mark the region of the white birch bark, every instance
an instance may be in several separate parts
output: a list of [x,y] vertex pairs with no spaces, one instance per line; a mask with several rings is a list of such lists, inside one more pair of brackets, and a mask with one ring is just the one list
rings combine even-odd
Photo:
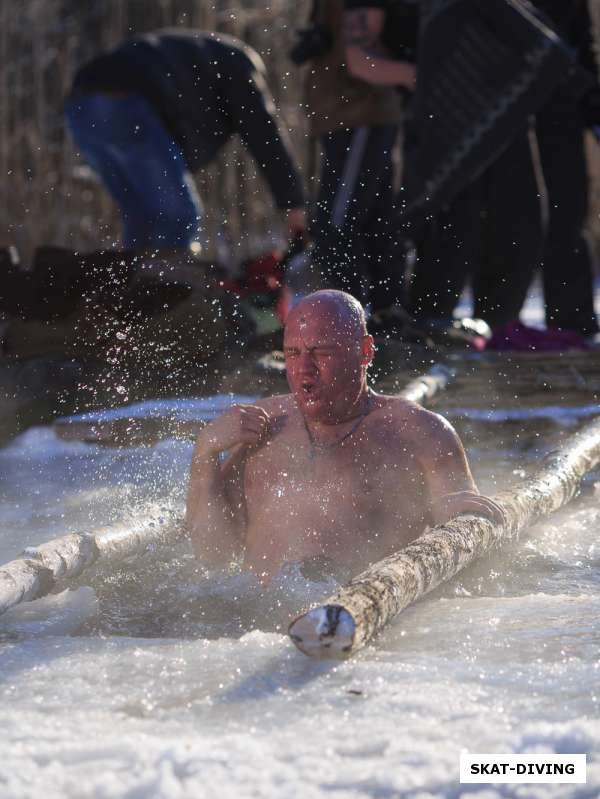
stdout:
[[141,514],[142,520],[127,524],[121,524],[96,533],[70,534],[50,541],[39,546],[26,548],[21,557],[0,567],[0,615],[21,602],[34,600],[48,594],[59,584],[64,585],[71,579],[78,577],[92,565],[103,568],[131,557],[139,557],[152,547],[172,544],[187,534],[180,513],[170,510],[157,511],[154,503],[146,514]]

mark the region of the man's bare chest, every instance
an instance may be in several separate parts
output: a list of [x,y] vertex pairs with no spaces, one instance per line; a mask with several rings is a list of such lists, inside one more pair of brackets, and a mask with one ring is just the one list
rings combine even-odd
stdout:
[[287,436],[281,435],[255,454],[247,464],[245,476],[245,494],[249,514],[269,515],[272,510],[303,517],[320,515],[330,521],[353,518],[357,519],[383,515],[421,515],[425,481],[414,453],[400,442],[391,447],[385,437],[364,433],[322,450],[315,449],[302,430],[294,430]]

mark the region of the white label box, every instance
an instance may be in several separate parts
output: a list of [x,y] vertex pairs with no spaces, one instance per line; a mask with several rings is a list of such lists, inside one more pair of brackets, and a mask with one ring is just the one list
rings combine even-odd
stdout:
[[499,783],[586,783],[586,754],[482,754],[460,753],[460,782],[484,784]]

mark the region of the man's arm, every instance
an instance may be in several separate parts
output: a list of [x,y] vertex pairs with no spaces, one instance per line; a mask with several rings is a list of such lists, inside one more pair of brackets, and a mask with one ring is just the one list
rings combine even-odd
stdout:
[[[186,507],[186,523],[190,532],[195,556],[209,567],[219,567],[227,565],[242,550],[243,532],[243,495],[241,484],[244,457],[249,446],[257,445],[267,431],[269,416],[263,409],[253,405],[238,405],[202,430],[198,437],[192,460],[191,472]],[[221,465],[219,455],[225,451],[231,452],[229,458]]]
[[451,424],[441,416],[427,411],[423,411],[423,435],[422,446],[418,447],[417,454],[421,463],[429,497],[431,519],[435,525],[442,524],[460,514],[468,514],[481,515],[497,523],[506,522],[504,511],[489,498],[479,493],[471,472],[463,445]]
[[372,7],[345,9],[343,19],[343,31],[347,69],[353,76],[375,85],[402,86],[413,91],[416,81],[416,70],[414,64],[389,57],[386,53],[381,41],[385,13],[383,9]]
[[223,90],[226,95],[229,113],[233,119],[242,140],[256,162],[272,193],[277,207],[281,210],[302,209],[305,203],[305,196],[303,182],[292,155],[291,144],[286,132],[280,123],[272,96],[267,84],[260,62],[250,66],[231,62],[230,73],[223,83]]

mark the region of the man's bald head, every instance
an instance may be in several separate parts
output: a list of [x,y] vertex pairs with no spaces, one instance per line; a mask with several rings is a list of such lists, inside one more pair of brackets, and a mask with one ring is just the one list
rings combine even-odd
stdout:
[[288,383],[304,418],[327,423],[338,422],[355,416],[368,391],[366,375],[374,353],[372,337],[367,333],[364,310],[355,298],[344,292],[333,290],[322,290],[307,296],[289,313],[284,332],[284,350]]
[[365,312],[360,302],[351,295],[345,292],[337,290],[320,290],[305,297],[291,310],[286,321],[286,326],[317,318],[329,321],[335,326],[336,330],[353,339],[361,340],[367,333]]

